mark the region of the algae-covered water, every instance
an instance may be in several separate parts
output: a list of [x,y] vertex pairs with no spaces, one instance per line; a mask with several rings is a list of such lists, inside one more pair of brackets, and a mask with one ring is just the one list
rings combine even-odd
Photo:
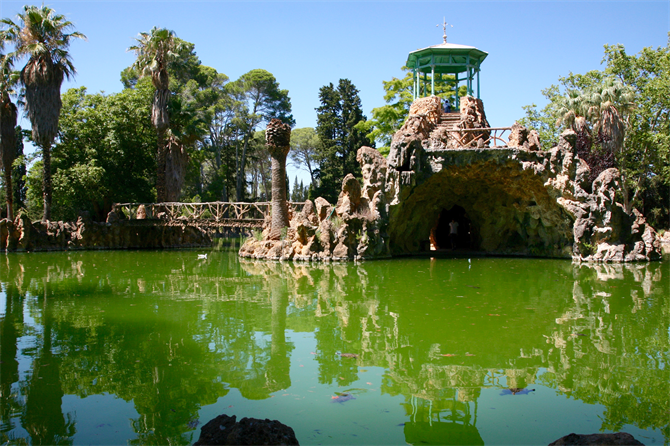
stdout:
[[198,439],[201,425],[219,414],[276,419],[294,428],[300,444],[546,444],[570,433],[628,432],[647,445],[668,444],[670,411],[670,272],[667,263],[585,266],[559,260],[517,259],[409,259],[325,265],[240,261],[234,252],[209,252],[206,259],[197,258],[200,251],[170,252],[105,252],[8,254],[0,260],[1,409],[0,442],[43,444],[187,444]]

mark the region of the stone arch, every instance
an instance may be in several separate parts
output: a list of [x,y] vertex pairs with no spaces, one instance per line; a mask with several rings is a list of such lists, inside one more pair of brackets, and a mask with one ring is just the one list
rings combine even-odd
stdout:
[[443,210],[459,206],[466,212],[475,231],[474,244],[479,250],[492,254],[558,257],[571,257],[573,240],[572,227],[573,218],[560,206],[544,185],[542,179],[531,170],[524,170],[520,163],[512,160],[503,161],[499,159],[474,161],[470,164],[451,165],[424,179],[422,183],[406,191],[399,203],[391,206],[389,230],[391,253],[398,254],[419,252],[427,246],[431,231]]

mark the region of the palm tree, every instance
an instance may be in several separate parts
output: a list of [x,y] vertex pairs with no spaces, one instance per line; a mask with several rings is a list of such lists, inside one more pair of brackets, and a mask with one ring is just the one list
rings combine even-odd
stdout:
[[632,109],[634,105],[634,93],[631,87],[625,85],[619,80],[611,77],[605,79],[603,87],[597,91],[588,95],[586,100],[589,104],[588,114],[594,120],[594,131],[597,135],[602,148],[612,153],[620,153],[623,149],[623,144],[625,136],[626,120],[622,118],[621,113],[628,114]]
[[66,33],[75,25],[46,5],[41,7],[26,5],[23,12],[16,15],[20,24],[16,24],[9,19],[3,19],[2,23],[8,27],[3,33],[3,38],[12,42],[15,48],[12,57],[28,56],[29,60],[21,72],[20,81],[25,88],[26,109],[32,126],[32,136],[35,143],[42,149],[43,161],[43,221],[49,220],[51,215],[51,202],[52,190],[50,149],[58,130],[59,115],[62,106],[60,88],[64,78],[71,78],[76,72],[68,51],[71,39],[78,38],[85,39],[84,35],[78,32]]
[[576,132],[577,136],[577,145],[576,149],[578,153],[589,152],[592,144],[590,127],[586,119],[588,108],[588,104],[585,96],[575,90],[569,90],[558,111],[559,115],[558,125],[563,124]]
[[166,154],[167,150],[166,133],[169,126],[168,101],[170,96],[168,66],[177,60],[179,51],[182,44],[173,31],[163,28],[154,27],[149,33],[142,32],[137,39],[137,45],[132,46],[127,50],[136,52],[137,58],[132,67],[141,71],[141,76],[150,75],[155,89],[151,120],[157,132],[157,174],[156,185],[158,202],[166,201]]
[[270,239],[275,240],[279,240],[281,235],[282,229],[289,226],[288,211],[288,205],[286,197],[286,159],[290,149],[291,126],[274,117],[268,124],[266,131],[266,144],[269,152],[272,158],[272,207]]
[[16,137],[15,131],[17,122],[17,109],[16,104],[12,103],[10,95],[13,94],[13,88],[18,81],[18,74],[12,70],[13,64],[13,58],[3,53],[4,41],[0,40],[0,164],[4,171],[6,193],[7,211],[7,218],[13,221],[13,198],[12,175],[12,166],[17,154]]

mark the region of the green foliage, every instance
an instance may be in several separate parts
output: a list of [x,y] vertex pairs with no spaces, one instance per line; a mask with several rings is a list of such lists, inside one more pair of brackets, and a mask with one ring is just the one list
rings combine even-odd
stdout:
[[26,191],[26,204],[25,209],[26,213],[32,221],[40,219],[42,215],[42,185],[43,181],[42,177],[43,173],[43,164],[41,160],[33,162],[25,178],[27,190]]
[[557,143],[560,132],[566,127],[572,127],[585,136],[591,153],[579,153],[586,158],[602,158],[601,154],[612,153],[614,165],[621,171],[624,184],[624,194],[630,206],[638,208],[653,226],[670,228],[670,94],[670,39],[669,44],[655,49],[646,47],[636,55],[628,55],[622,45],[606,45],[603,62],[607,65],[603,71],[591,71],[583,75],[570,73],[567,77],[559,79],[560,85],[553,85],[542,92],[549,102],[541,111],[534,105],[524,107],[526,115],[519,123],[538,130],[543,147],[547,149]]
[[87,94],[85,87],[69,90],[64,94],[58,142],[53,149],[54,193],[53,218],[68,220],[76,219],[78,213],[83,210],[89,211],[93,217],[103,221],[113,202],[150,202],[153,198],[153,183],[155,134],[150,121],[151,98],[153,93],[149,79],[138,82],[135,89],[127,89],[117,94],[106,96],[102,94]]
[[341,217],[337,215],[336,215],[331,218],[331,221],[335,230],[337,230],[343,225],[343,221]]
[[246,168],[249,143],[257,128],[262,122],[266,123],[275,118],[293,126],[295,122],[291,113],[291,104],[287,89],[280,89],[275,77],[267,71],[262,69],[254,69],[243,75],[236,81],[232,87],[238,98],[240,105],[237,123],[240,127],[240,134],[244,136],[241,151],[236,150],[236,201],[243,201],[246,194]]
[[622,45],[606,45],[604,61],[607,65],[606,72],[617,77],[626,85],[633,87],[636,96],[635,107],[628,115],[628,130],[625,149],[618,161],[623,172],[626,188],[631,191],[633,205],[639,208],[651,223],[658,228],[670,228],[670,94],[670,32],[669,39],[665,47],[653,48],[643,48],[637,55],[629,56]]
[[308,194],[308,190],[301,179],[299,183],[297,176],[293,183],[293,187],[292,191],[290,195],[290,201],[297,202],[303,202],[307,200]]
[[317,108],[317,126],[316,131],[321,143],[316,150],[316,156],[319,166],[315,176],[318,181],[313,192],[316,196],[321,196],[332,202],[336,200],[340,190],[343,178],[350,173],[359,178],[361,177],[360,167],[356,159],[356,153],[361,146],[372,146],[373,144],[356,125],[367,119],[362,112],[360,99],[356,87],[347,79],[340,79],[337,89],[332,83],[320,89],[319,94],[321,106]]
[[[412,72],[405,66],[401,69],[406,72],[405,76],[401,79],[393,77],[390,81],[383,81],[383,87],[385,92],[384,99],[388,105],[372,109],[372,119],[357,124],[357,129],[367,134],[368,138],[380,146],[378,150],[383,154],[388,154],[393,134],[399,130],[408,116],[410,107],[413,101],[413,81]],[[449,74],[435,79],[435,95],[455,105],[455,78]]]
[[317,154],[321,143],[319,138],[314,128],[309,127],[307,128],[301,128],[292,130],[291,135],[291,149],[289,155],[293,163],[296,167],[306,169],[310,175],[311,183],[315,182],[315,172],[318,166]]

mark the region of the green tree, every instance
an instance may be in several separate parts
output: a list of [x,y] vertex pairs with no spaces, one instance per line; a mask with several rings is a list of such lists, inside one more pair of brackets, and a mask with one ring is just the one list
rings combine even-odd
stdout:
[[85,39],[84,35],[78,32],[67,33],[74,25],[52,9],[46,6],[39,7],[26,5],[23,13],[18,14],[18,25],[7,18],[1,22],[8,27],[3,32],[3,38],[12,42],[15,47],[14,54],[19,57],[28,55],[29,59],[21,72],[20,81],[24,85],[27,112],[31,122],[33,140],[42,150],[43,178],[43,220],[49,220],[51,216],[52,188],[51,169],[51,146],[57,133],[59,116],[62,105],[60,93],[60,88],[64,77],[70,78],[76,72],[68,51],[71,39],[79,38]]
[[[406,72],[405,76],[401,79],[393,77],[390,81],[383,81],[384,99],[387,105],[372,109],[372,119],[360,122],[357,126],[358,130],[365,132],[370,140],[377,142],[380,146],[378,150],[384,154],[388,154],[392,137],[400,128],[408,116],[410,107],[413,101],[413,79],[411,71],[405,66],[401,69]],[[435,94],[445,100],[455,104],[455,78],[449,74],[435,79]]]
[[291,134],[291,150],[289,155],[294,165],[299,168],[305,168],[309,173],[311,182],[315,184],[315,174],[318,166],[317,161],[317,154],[320,144],[319,138],[314,128],[307,127],[293,130]]
[[203,112],[207,128],[206,133],[200,142],[198,149],[194,154],[193,191],[205,201],[228,201],[229,191],[235,190],[235,172],[233,168],[235,159],[235,144],[241,131],[237,123],[238,114],[243,105],[226,75],[212,69],[206,82],[207,88],[200,91],[196,96]]
[[618,157],[619,167],[623,171],[626,189],[630,192],[630,198],[632,205],[640,209],[654,226],[670,229],[670,94],[670,32],[669,39],[665,47],[645,48],[635,55],[628,55],[622,45],[606,45],[604,61],[607,65],[605,72],[617,78],[625,85],[633,88],[635,106],[623,111],[622,116],[627,128],[624,149]]
[[149,202],[153,196],[153,173],[155,169],[154,151],[156,135],[150,119],[150,111],[153,89],[149,80],[141,80],[134,89],[126,89],[115,95],[87,94],[85,87],[68,90],[63,96],[63,105],[58,143],[53,148],[54,186],[54,216],[66,220],[75,219],[81,210],[89,211],[97,220],[103,220],[114,202]]
[[670,228],[670,103],[667,92],[670,87],[670,44],[656,49],[646,48],[636,55],[629,56],[622,45],[606,45],[604,61],[606,68],[602,71],[591,71],[583,75],[570,73],[567,77],[559,78],[560,85],[553,85],[542,92],[549,102],[543,109],[538,111],[535,105],[524,107],[527,115],[519,121],[524,125],[536,128],[545,147],[554,146],[563,127],[572,127],[578,132],[578,155],[588,163],[592,170],[592,179],[605,168],[616,166],[622,175],[627,206],[639,208],[653,226]]
[[317,172],[318,182],[312,193],[323,197],[332,202],[336,200],[340,190],[341,182],[345,175],[351,173],[360,179],[361,173],[356,157],[357,150],[361,147],[374,145],[356,125],[367,118],[363,115],[357,89],[349,79],[340,79],[337,88],[331,83],[321,88],[318,95],[322,106],[317,108],[317,126],[316,131],[321,143],[318,147],[317,156],[319,167]]
[[250,140],[261,123],[266,123],[275,118],[294,126],[295,122],[291,113],[291,103],[288,94],[288,90],[281,90],[278,83],[273,75],[264,69],[254,69],[243,75],[234,83],[243,105],[239,119],[239,124],[243,131],[242,148],[237,143],[236,152],[236,201],[243,201],[246,188],[246,172],[247,154]]

